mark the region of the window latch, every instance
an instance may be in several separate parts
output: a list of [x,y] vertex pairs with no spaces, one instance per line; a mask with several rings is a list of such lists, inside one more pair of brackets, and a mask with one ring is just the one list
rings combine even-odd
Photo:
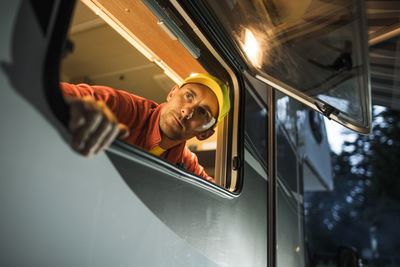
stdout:
[[233,157],[232,162],[232,166],[233,170],[237,171],[241,166],[241,161],[239,157],[238,156],[234,156],[236,157]]

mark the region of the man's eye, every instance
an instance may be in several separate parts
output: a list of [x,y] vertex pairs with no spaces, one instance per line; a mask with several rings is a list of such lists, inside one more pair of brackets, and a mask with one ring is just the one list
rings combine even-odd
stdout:
[[186,99],[191,101],[192,99],[193,101],[193,94],[189,92],[186,92],[185,97]]

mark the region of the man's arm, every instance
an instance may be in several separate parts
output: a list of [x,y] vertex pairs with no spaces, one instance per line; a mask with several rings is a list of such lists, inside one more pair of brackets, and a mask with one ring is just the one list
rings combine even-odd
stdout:
[[207,174],[204,169],[204,167],[199,164],[197,156],[186,147],[184,148],[182,160],[184,165],[187,169],[189,171],[193,173],[202,177],[208,181],[215,183],[215,179]]

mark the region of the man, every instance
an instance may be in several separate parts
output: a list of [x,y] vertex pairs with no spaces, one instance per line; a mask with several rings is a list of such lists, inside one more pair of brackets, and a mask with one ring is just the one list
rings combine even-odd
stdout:
[[207,74],[193,74],[184,80],[180,86],[175,86],[169,93],[165,103],[160,104],[124,91],[120,91],[104,86],[90,86],[86,84],[75,85],[61,82],[61,87],[67,103],[69,104],[71,117],[69,127],[72,134],[72,147],[81,154],[88,156],[98,153],[110,145],[115,138],[119,137],[128,143],[138,146],[157,156],[165,159],[174,164],[183,164],[187,170],[196,174],[212,182],[215,180],[207,174],[199,163],[196,155],[191,152],[185,145],[185,141],[195,136],[200,140],[205,140],[213,134],[215,126],[229,113],[230,104],[228,87],[215,77]]

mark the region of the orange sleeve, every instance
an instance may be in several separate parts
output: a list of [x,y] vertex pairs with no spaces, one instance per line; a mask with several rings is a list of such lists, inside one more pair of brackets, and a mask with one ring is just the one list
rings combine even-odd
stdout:
[[204,169],[204,167],[199,164],[197,156],[192,152],[185,146],[182,159],[184,165],[187,169],[189,171],[201,177],[210,182],[215,183],[215,179],[207,174]]
[[123,103],[123,97],[121,100],[120,92],[110,87],[104,86],[93,86],[86,84],[79,84],[59,83],[64,96],[75,97],[80,98],[86,96],[91,96],[98,100],[105,102],[108,107],[115,113],[117,113]]
[[143,98],[134,95],[124,91],[119,90],[106,86],[94,86],[86,84],[72,84],[61,82],[60,87],[64,97],[75,97],[80,98],[86,96],[91,96],[98,100],[103,101],[111,110],[118,119],[120,123],[126,124],[129,128],[137,126],[139,125],[136,123],[141,121],[140,116],[143,112],[143,108],[144,109],[148,108]]

